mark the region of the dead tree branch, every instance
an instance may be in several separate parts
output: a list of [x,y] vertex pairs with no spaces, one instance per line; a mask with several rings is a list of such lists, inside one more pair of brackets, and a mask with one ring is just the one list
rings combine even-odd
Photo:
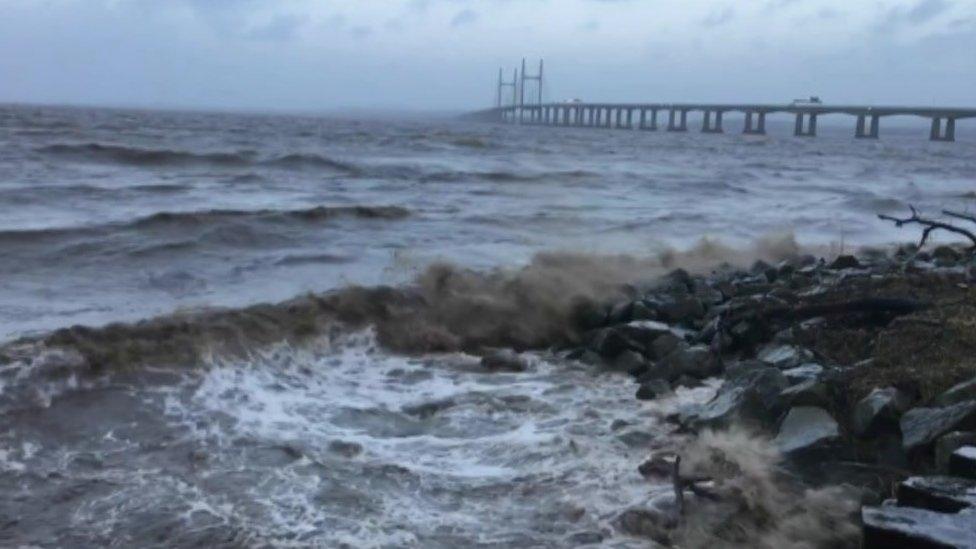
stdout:
[[[972,244],[969,249],[976,252],[976,234],[970,231],[942,221],[921,217],[914,206],[909,206],[912,216],[905,218],[899,218],[883,214],[878,214],[879,219],[893,222],[899,228],[907,225],[916,224],[924,227],[922,235],[917,248],[920,248],[924,246],[932,232],[938,229],[964,236],[970,240]],[[956,214],[951,216],[964,219],[972,219],[962,214]]]
[[947,216],[963,220],[973,222],[971,223],[976,223],[976,216],[955,212],[948,210],[942,210],[942,213]]

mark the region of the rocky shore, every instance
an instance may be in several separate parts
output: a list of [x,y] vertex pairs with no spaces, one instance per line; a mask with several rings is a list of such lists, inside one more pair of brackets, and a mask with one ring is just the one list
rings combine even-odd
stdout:
[[826,260],[804,255],[774,265],[758,261],[750,270],[722,267],[705,276],[676,269],[651,288],[630,288],[630,298],[605,307],[581,306],[574,314],[584,342],[567,350],[565,357],[630,374],[634,380],[636,399],[653,400],[717,377],[722,381],[711,401],[683,408],[667,416],[680,443],[656,451],[639,469],[644,476],[674,482],[674,492],[666,506],[626,510],[617,521],[622,530],[667,545],[689,545],[686,523],[702,522],[696,515],[709,515],[710,540],[738,544],[750,543],[743,521],[754,531],[774,528],[762,517],[777,510],[751,508],[736,477],[745,474],[741,467],[716,467],[715,459],[703,459],[695,441],[730,429],[749,432],[756,445],[769,444],[784,459],[771,474],[780,477],[772,491],[797,490],[843,487],[844,493],[835,500],[860,530],[810,541],[808,546],[919,547],[976,547],[976,260],[959,248],[942,246],[930,253],[904,248],[891,253],[873,250]]

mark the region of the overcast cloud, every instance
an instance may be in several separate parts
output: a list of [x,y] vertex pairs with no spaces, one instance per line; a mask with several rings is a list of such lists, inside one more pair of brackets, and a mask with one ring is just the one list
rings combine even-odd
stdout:
[[976,105],[976,0],[0,0],[0,101],[244,109],[321,110],[344,108],[464,109],[486,106],[493,102],[498,67],[505,66],[507,75],[524,55],[534,67],[537,57],[546,57],[548,99],[578,98],[611,101],[784,101],[816,94],[831,102]]

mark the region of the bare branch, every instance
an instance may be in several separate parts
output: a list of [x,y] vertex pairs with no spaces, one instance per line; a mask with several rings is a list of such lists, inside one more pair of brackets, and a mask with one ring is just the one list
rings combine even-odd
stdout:
[[[879,219],[893,222],[898,228],[911,224],[916,224],[924,227],[923,233],[918,246],[920,248],[924,246],[932,232],[937,229],[943,230],[964,236],[970,240],[972,244],[970,248],[971,251],[976,250],[976,234],[970,231],[945,222],[921,217],[918,213],[914,206],[909,205],[912,215],[906,218],[899,218],[883,214],[878,214]],[[942,212],[949,216],[976,221],[976,219],[971,218],[962,214],[952,214],[948,212]]]
[[942,213],[947,216],[976,223],[976,216],[955,212],[948,210],[942,210]]

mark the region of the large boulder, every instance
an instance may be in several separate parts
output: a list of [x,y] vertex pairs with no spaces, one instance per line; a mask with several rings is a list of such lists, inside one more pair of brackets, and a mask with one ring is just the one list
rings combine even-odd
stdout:
[[976,508],[976,480],[947,476],[915,476],[907,479],[899,484],[897,490],[897,501],[900,506],[916,507],[944,513],[956,513],[965,509]]
[[685,375],[699,379],[704,379],[718,374],[720,370],[718,362],[707,347],[703,345],[688,346],[682,344],[659,362],[670,372],[669,379],[676,379],[682,375]]
[[877,433],[888,426],[896,426],[899,419],[910,407],[912,403],[911,398],[903,392],[893,387],[875,389],[867,396],[861,400],[855,405],[851,422],[851,429],[856,436],[869,436]]
[[784,374],[790,382],[795,384],[800,382],[819,378],[824,372],[823,366],[815,363],[807,363],[796,367],[783,370]]
[[791,409],[784,420],[774,442],[783,454],[796,454],[816,452],[835,448],[841,439],[838,425],[828,412],[821,408],[810,406],[799,406]]
[[769,367],[760,367],[740,372],[728,379],[719,389],[713,399],[702,405],[692,406],[685,409],[680,414],[682,423],[695,427],[725,427],[737,421],[767,425],[775,421],[774,412],[780,392],[787,387],[786,377],[779,370]]
[[972,400],[963,402],[942,408],[915,408],[905,413],[900,420],[900,426],[903,437],[903,445],[906,451],[912,451],[932,443],[941,436],[951,431],[976,429],[976,401]]
[[970,400],[976,400],[976,377],[970,380],[962,382],[952,387],[936,398],[933,402],[934,405],[942,407],[949,406]]
[[636,320],[613,328],[620,332],[626,338],[640,346],[641,350],[645,353],[649,353],[651,350],[655,341],[660,337],[666,335],[676,336],[674,332],[670,326],[664,323],[652,320]]
[[862,507],[862,517],[864,538],[862,548],[867,549],[925,549],[976,548],[976,528],[972,528],[976,521],[976,513],[969,511],[952,514],[941,513],[919,508],[892,506]]
[[628,350],[642,352],[644,348],[639,344],[628,337],[620,330],[615,327],[610,327],[593,331],[588,334],[588,348],[606,359],[613,359]]

